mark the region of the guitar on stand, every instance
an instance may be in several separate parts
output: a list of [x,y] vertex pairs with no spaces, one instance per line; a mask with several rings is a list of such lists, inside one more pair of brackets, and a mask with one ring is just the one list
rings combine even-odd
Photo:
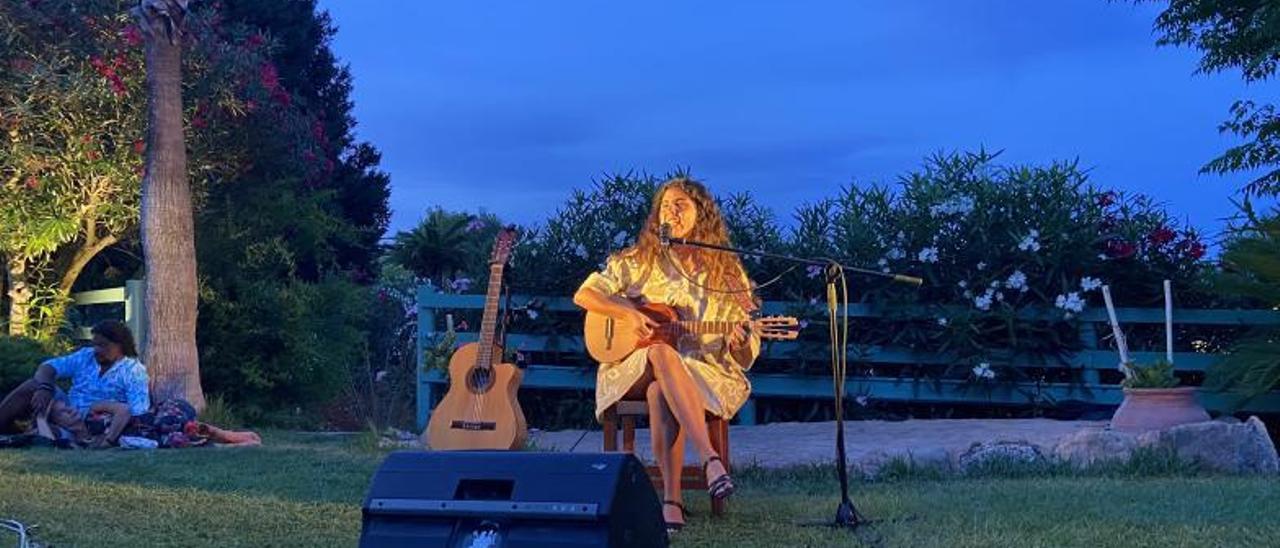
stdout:
[[515,229],[507,228],[498,234],[490,262],[490,275],[479,339],[459,347],[451,357],[448,367],[450,385],[448,391],[432,413],[425,436],[427,445],[434,450],[457,450],[478,449],[507,450],[521,448],[527,439],[527,424],[517,398],[517,391],[524,372],[513,364],[501,363],[502,349],[495,339],[499,299],[505,265],[509,259],[516,237]]

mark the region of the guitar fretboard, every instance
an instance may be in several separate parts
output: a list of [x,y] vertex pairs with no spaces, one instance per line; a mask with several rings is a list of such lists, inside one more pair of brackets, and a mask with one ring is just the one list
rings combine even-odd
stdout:
[[663,324],[663,328],[675,330],[686,333],[695,335],[714,334],[721,334],[731,332],[741,321],[676,321]]
[[490,367],[493,362],[493,348],[496,335],[496,327],[498,316],[498,309],[504,268],[502,263],[495,263],[490,266],[490,274],[479,338],[479,347],[477,357],[477,367],[484,369]]

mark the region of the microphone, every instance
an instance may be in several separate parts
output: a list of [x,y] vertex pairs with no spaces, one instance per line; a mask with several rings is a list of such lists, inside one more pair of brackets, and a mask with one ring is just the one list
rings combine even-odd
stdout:
[[665,247],[670,247],[671,231],[671,224],[663,222],[658,229],[658,235],[660,246]]
[[898,274],[894,274],[892,277],[893,282],[904,283],[918,287],[922,285],[923,281],[922,278],[917,277]]

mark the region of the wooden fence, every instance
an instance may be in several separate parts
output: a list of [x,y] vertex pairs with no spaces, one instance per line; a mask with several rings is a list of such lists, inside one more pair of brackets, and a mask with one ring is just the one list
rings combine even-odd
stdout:
[[[874,371],[879,364],[889,371],[911,364],[942,365],[954,359],[946,356],[892,347],[863,347],[849,353],[850,372],[845,391],[851,397],[860,395],[880,401],[1023,405],[1074,401],[1092,404],[1117,405],[1123,396],[1118,380],[1116,352],[1100,344],[1103,335],[1109,333],[1105,309],[1098,307],[1080,313],[1080,350],[1058,364],[1035,363],[1026,366],[1068,368],[1077,371],[1072,382],[1043,382],[1039,381],[975,383],[960,379],[935,380],[881,376],[853,375],[854,363]],[[596,369],[583,365],[580,323],[573,331],[554,335],[519,333],[506,334],[506,347],[536,356],[576,356],[574,365],[539,360],[527,365],[521,390],[594,390]],[[447,379],[442,371],[425,367],[426,351],[441,334],[444,314],[475,314],[483,308],[484,295],[443,294],[426,285],[418,289],[418,427],[424,428],[434,404],[447,388]],[[757,415],[757,400],[772,398],[830,400],[833,389],[832,377],[808,374],[749,373],[753,396],[736,418],[743,425],[769,419]],[[1280,324],[1280,312],[1265,310],[1180,310],[1174,310],[1174,325],[1224,328]],[[1206,370],[1219,356],[1199,351],[1184,351],[1173,354],[1177,371],[1195,377]],[[1163,309],[1117,309],[1119,320],[1127,329],[1146,324],[1164,324]],[[786,362],[796,357],[798,341],[766,343],[760,361]],[[537,297],[543,304],[542,314],[567,314],[578,310],[568,298]],[[850,305],[851,329],[857,329],[858,320],[884,318],[881,312],[869,305]],[[1248,408],[1252,411],[1280,411],[1280,392],[1255,399]],[[766,302],[764,314],[780,314],[795,308],[796,303]],[[1164,353],[1136,351],[1132,358],[1141,363],[1163,357]],[[1222,403],[1222,396],[1204,392],[1201,400],[1212,408]],[[475,341],[477,332],[457,332],[458,343]],[[1019,315],[1045,317],[1062,311],[1027,311]],[[534,296],[512,296],[510,302],[528,303]]]
[[105,289],[73,293],[71,297],[73,302],[68,318],[72,326],[74,338],[81,341],[91,340],[90,330],[93,324],[104,319],[115,319],[124,321],[133,333],[138,349],[144,348],[146,317],[143,301],[145,288],[143,280],[127,280],[125,286]]

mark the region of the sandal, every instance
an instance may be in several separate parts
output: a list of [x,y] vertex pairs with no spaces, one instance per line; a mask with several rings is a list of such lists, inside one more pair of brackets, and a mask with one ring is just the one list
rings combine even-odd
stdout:
[[[667,521],[664,519],[667,533],[669,536],[681,530],[686,524],[682,522],[675,522]],[[668,505],[673,506],[679,509],[681,514],[681,519],[687,519],[688,513],[684,506],[679,502],[671,500],[664,500],[663,503],[664,506]]]
[[[723,500],[732,495],[736,488],[730,476],[726,466],[726,472],[713,481],[709,481],[707,489],[710,496],[716,500]],[[707,469],[710,463],[715,461],[723,463],[719,456],[711,456],[704,464],[704,475],[707,475]]]

